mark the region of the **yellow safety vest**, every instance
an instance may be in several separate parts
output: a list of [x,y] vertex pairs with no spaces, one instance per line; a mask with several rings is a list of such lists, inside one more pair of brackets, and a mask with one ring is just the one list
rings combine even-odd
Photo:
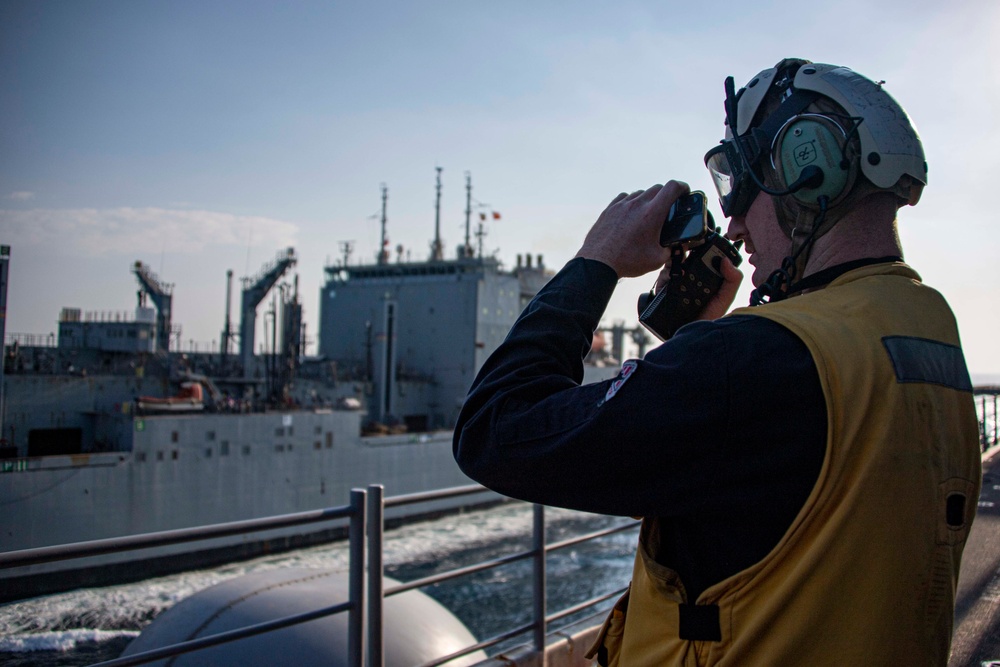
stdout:
[[962,552],[976,509],[981,479],[981,458],[975,408],[954,318],[944,299],[904,263],[886,263],[846,272],[823,290],[735,313],[769,318],[795,333],[811,351],[825,396],[828,419],[827,454],[814,489],[784,537],[763,560],[704,591],[696,601],[688,600],[678,574],[649,557],[658,519],[645,518],[629,590],[610,615],[590,655],[600,652],[610,665],[629,667],[676,665],[808,665],[946,665],[953,627],[954,599]]

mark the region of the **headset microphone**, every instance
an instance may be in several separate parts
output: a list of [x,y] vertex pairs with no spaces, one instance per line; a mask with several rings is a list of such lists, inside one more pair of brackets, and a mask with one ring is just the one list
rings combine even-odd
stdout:
[[792,194],[803,188],[816,189],[824,182],[825,175],[822,169],[814,165],[809,165],[803,169],[799,177],[786,189],[786,194]]
[[748,165],[747,170],[758,189],[766,194],[774,196],[784,196],[792,194],[804,188],[808,188],[813,189],[819,187],[824,181],[825,175],[822,169],[814,165],[805,167],[798,178],[785,189],[779,190],[768,188],[760,179]]

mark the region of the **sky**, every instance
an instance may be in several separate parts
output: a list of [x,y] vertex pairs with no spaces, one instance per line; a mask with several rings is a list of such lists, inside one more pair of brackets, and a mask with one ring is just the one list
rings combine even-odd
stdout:
[[[181,325],[182,349],[217,347],[226,314],[226,271],[252,276],[286,247],[294,247],[308,337],[315,339],[324,267],[341,259],[340,242],[353,241],[352,263],[368,263],[378,250],[382,183],[388,187],[388,241],[413,260],[426,259],[434,232],[436,167],[442,167],[441,230],[448,257],[465,238],[466,173],[471,174],[475,212],[489,212],[483,249],[512,268],[518,254],[543,255],[547,266],[557,270],[575,254],[592,222],[615,196],[676,178],[708,193],[716,220],[723,221],[702,156],[723,136],[723,79],[732,74],[740,85],[786,56],[848,66],[884,85],[909,113],[922,137],[930,179],[919,205],[899,212],[905,259],[949,300],[956,314],[968,363],[974,374],[1000,374],[997,352],[1000,232],[991,198],[1000,169],[1000,133],[992,131],[1000,115],[1000,4],[983,0],[947,3],[925,1],[841,2],[807,6],[793,1],[745,3],[614,2],[279,2],[203,0],[82,0],[78,2],[5,0],[0,5],[0,243],[11,246],[6,333],[49,334],[64,306],[104,312],[133,312],[138,286],[130,268],[140,260],[173,287],[173,322]],[[655,281],[651,275],[621,282],[604,319],[636,325],[635,298]],[[735,305],[748,303],[749,271]]]

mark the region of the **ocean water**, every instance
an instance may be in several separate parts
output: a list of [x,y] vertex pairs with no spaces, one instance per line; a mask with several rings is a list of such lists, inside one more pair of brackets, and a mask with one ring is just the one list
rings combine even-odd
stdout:
[[[192,594],[226,580],[253,572],[285,567],[347,569],[347,542],[339,542],[204,570],[182,573],[125,585],[74,591],[0,606],[0,665],[15,667],[51,667],[57,665],[86,665],[117,657],[134,637],[159,614]],[[386,574],[403,582],[530,548],[532,517],[531,505],[511,502],[494,508],[445,517],[387,531],[384,549]],[[481,640],[530,620],[532,566],[528,560],[422,589],[452,611]],[[547,560],[549,613],[625,586],[630,576],[637,531],[630,530],[550,554]],[[546,540],[550,542],[632,521],[625,519],[546,508]]]

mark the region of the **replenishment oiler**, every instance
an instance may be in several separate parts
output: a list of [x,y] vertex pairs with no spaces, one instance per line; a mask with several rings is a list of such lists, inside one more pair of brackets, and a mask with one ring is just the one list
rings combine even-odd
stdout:
[[[294,249],[283,250],[254,276],[242,279],[238,332],[230,326],[232,271],[228,272],[226,313],[218,352],[180,352],[178,330],[171,317],[173,289],[140,261],[130,267],[139,288],[134,314],[108,315],[63,308],[55,337],[7,334],[0,397],[0,498],[3,552],[263,517],[346,504],[350,489],[378,482],[395,495],[470,484],[451,458],[451,429],[473,377],[526,304],[550,276],[541,257],[524,256],[511,270],[469,243],[469,205],[465,241],[452,258],[445,258],[437,229],[428,259],[411,263],[382,250],[371,264],[351,264],[349,253],[327,268],[319,300],[318,356],[303,356],[304,327],[296,277],[286,281],[298,263]],[[117,583],[328,540],[342,535],[342,527],[328,525],[321,530],[290,529],[0,570],[0,602],[78,587]],[[613,375],[628,333],[645,345],[642,335],[617,326],[612,344],[588,370],[588,381]],[[499,500],[486,492],[419,507],[422,514]],[[254,354],[258,309],[272,295],[264,320],[266,354]],[[10,248],[0,258],[0,313],[6,304]],[[389,510],[388,520],[405,519],[406,506]],[[383,189],[382,236],[385,240],[385,193]],[[13,284],[11,294],[27,288]]]

